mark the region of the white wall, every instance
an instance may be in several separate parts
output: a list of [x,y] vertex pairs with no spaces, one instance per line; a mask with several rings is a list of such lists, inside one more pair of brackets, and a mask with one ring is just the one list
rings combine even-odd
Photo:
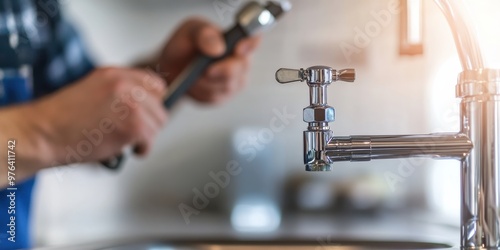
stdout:
[[[276,155],[284,160],[287,175],[303,174],[302,157],[302,131],[306,126],[301,120],[302,108],[308,105],[308,90],[304,84],[278,85],[274,79],[274,72],[281,67],[307,67],[319,64],[340,68],[353,67],[357,69],[357,79],[355,84],[340,83],[330,87],[329,103],[337,109],[337,120],[333,125],[337,135],[362,134],[390,134],[435,132],[442,115],[433,111],[432,98],[453,98],[453,85],[457,71],[446,75],[452,84],[436,96],[430,94],[435,76],[444,62],[456,54],[445,20],[431,1],[425,1],[425,56],[399,57],[398,52],[398,15],[393,15],[390,23],[382,28],[380,33],[372,38],[370,43],[349,61],[342,53],[339,45],[343,42],[353,44],[356,26],[362,29],[377,20],[369,13],[388,9],[389,1],[384,0],[370,1],[294,0],[295,9],[271,32],[266,34],[261,47],[255,55],[248,88],[228,103],[215,107],[204,107],[185,101],[173,112],[171,121],[159,136],[153,153],[145,160],[130,160],[122,171],[115,173],[93,166],[45,171],[39,179],[35,216],[37,241],[42,245],[72,243],[117,236],[116,230],[131,227],[129,219],[134,217],[136,203],[148,203],[161,211],[173,211],[165,223],[181,223],[182,219],[176,210],[179,201],[191,196],[191,187],[206,182],[208,170],[226,163],[229,158],[231,132],[243,127],[267,127],[273,115],[272,108],[285,108],[297,115],[297,119],[282,133],[276,136],[276,142],[286,142],[286,156]],[[73,19],[85,37],[95,59],[103,65],[125,65],[158,49],[179,22],[192,15],[202,15],[223,26],[229,26],[231,17],[221,19],[210,1],[163,1],[159,0],[127,1],[69,0],[65,5],[69,17]],[[372,172],[382,178],[386,171],[397,171],[398,161],[382,161],[362,164],[345,163],[336,165],[333,172],[314,177],[338,179],[364,172]],[[401,184],[400,191],[423,186],[419,181],[424,179],[422,171],[418,171]],[[394,193],[395,197],[403,195],[403,191]]]

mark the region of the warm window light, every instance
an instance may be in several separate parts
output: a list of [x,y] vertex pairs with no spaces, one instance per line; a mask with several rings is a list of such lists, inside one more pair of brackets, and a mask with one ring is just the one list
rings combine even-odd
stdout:
[[422,4],[421,0],[407,0],[408,22],[407,26],[408,28],[407,32],[408,42],[411,45],[417,45],[422,43]]
[[[429,85],[429,93],[430,99],[427,108],[431,117],[429,125],[432,132],[438,132],[449,131],[447,132],[459,131],[460,118],[459,111],[460,100],[454,96],[454,92],[457,81],[456,76],[462,71],[459,59],[456,55],[444,61],[434,72]],[[460,162],[452,160],[446,160],[444,161],[433,161],[429,167],[427,191],[429,208],[438,215],[445,222],[449,222],[454,223],[459,221],[460,215]]]
[[418,55],[423,53],[423,4],[422,0],[401,0],[400,33],[400,55]]

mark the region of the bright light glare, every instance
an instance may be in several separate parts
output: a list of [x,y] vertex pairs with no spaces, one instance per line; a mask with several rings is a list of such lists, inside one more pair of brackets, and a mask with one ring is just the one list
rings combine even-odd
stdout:
[[457,77],[462,70],[458,56],[456,55],[445,60],[442,64],[435,72],[430,85],[429,92],[430,99],[427,103],[429,104],[428,108],[432,116],[431,120],[432,132],[455,131],[459,131],[460,127],[460,122],[459,109],[460,101],[455,94],[455,87],[457,83]]
[[277,206],[273,203],[269,201],[253,199],[237,203],[233,209],[231,215],[231,223],[234,229],[241,232],[268,232],[275,231],[279,227],[281,220],[281,214]]
[[260,24],[266,26],[264,25],[268,25],[271,22],[273,18],[270,12],[268,11],[263,11],[260,15],[258,19],[258,20]]
[[[460,119],[459,110],[460,100],[456,98],[454,92],[458,74],[462,71],[458,56],[454,56],[444,61],[440,68],[435,72],[431,82],[429,95],[431,99],[427,108],[432,116],[430,120],[431,132],[448,132],[459,131],[460,127]],[[455,219],[460,217],[460,169],[458,161],[434,161],[430,169],[428,178],[429,182],[427,193],[429,194],[428,199],[430,208],[438,213],[444,219]]]
[[408,4],[407,8],[408,10],[408,32],[407,30],[408,42],[410,44],[421,44],[422,42],[422,4],[421,0],[408,0],[407,4]]

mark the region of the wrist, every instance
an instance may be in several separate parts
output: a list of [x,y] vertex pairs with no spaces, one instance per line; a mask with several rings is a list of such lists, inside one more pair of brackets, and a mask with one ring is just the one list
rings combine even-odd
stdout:
[[[39,170],[51,166],[51,160],[53,156],[52,152],[45,138],[38,125],[39,124],[32,110],[31,104],[17,106],[6,108],[0,110],[0,148],[4,149],[9,145],[15,145],[15,149],[12,149],[15,154],[15,167],[16,181],[20,182],[36,174]],[[3,164],[7,161],[6,154],[0,152],[0,159]],[[6,185],[2,177],[0,181],[0,188]]]
[[64,146],[61,145],[60,134],[63,133],[54,126],[57,114],[52,112],[50,107],[44,107],[44,101],[40,100],[26,106],[25,112],[32,118],[25,121],[26,122],[25,126],[24,133],[29,136],[29,140],[34,150],[39,151],[37,158],[40,168],[45,168],[63,165],[67,165],[63,162],[64,156]]
[[16,150],[16,159],[18,166],[34,174],[37,171],[54,165],[54,150],[52,149],[45,129],[46,123],[43,119],[37,119],[41,116],[36,111],[33,103],[13,107],[2,110],[2,115],[0,119],[0,128],[2,131],[2,142],[9,140],[15,140],[17,145]]

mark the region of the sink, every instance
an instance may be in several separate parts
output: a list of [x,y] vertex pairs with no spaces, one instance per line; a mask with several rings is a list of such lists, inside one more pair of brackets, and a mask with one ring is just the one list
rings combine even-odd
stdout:
[[389,241],[367,240],[351,240],[333,239],[328,243],[316,241],[299,241],[295,240],[279,241],[221,241],[199,242],[184,242],[152,243],[138,244],[97,248],[100,250],[245,250],[258,249],[281,250],[289,249],[294,250],[347,250],[380,249],[450,249],[452,246],[442,243],[438,243],[411,241]]
[[[280,228],[276,232],[260,233],[243,233],[234,231],[229,223],[225,223],[224,217],[208,216],[206,221],[198,220],[196,225],[174,224],[167,220],[158,219],[158,216],[152,216],[155,220],[142,220],[133,227],[123,227],[114,229],[116,236],[99,238],[93,235],[89,236],[91,240],[80,240],[62,247],[39,248],[35,250],[239,250],[262,249],[279,250],[283,249],[300,250],[325,250],[400,249],[459,249],[459,228],[441,221],[427,214],[416,216],[408,214],[399,215],[394,213],[389,216],[380,215],[372,217],[352,216],[346,215],[341,217],[316,214],[292,214],[284,219]],[[157,224],[153,224],[148,221],[153,221]],[[129,226],[132,222],[124,224]],[[94,243],[84,243],[85,241]]]

